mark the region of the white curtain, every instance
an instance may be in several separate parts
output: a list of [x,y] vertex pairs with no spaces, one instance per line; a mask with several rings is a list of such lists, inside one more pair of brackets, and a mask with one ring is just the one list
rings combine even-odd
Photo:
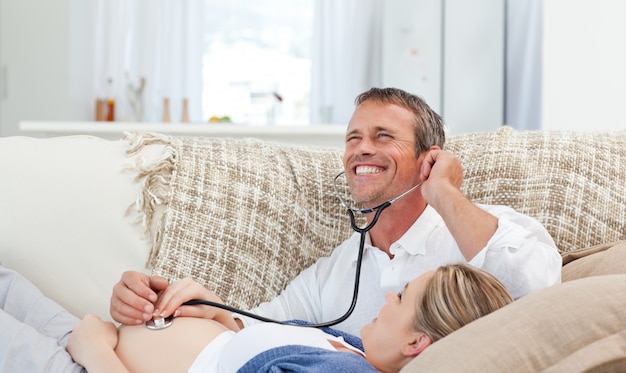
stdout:
[[333,124],[346,125],[350,118],[354,108],[354,99],[360,93],[374,86],[379,86],[381,74],[382,6],[382,0],[316,0],[313,36],[311,103],[311,124]]
[[506,114],[505,123],[517,129],[525,130],[542,129],[542,52],[543,18],[543,0],[507,0],[507,24],[506,93]]
[[[188,98],[190,121],[202,121],[202,45],[204,9],[203,1],[187,0],[97,0],[95,51],[95,92],[97,97],[107,97],[111,94],[116,100],[116,120],[134,120],[134,113],[129,102],[129,92],[138,89],[142,77],[146,79],[143,95],[143,121],[158,122],[162,119],[164,98],[169,98],[171,122],[181,121],[183,99]],[[107,83],[112,78],[112,84]]]
[[[159,122],[162,117],[164,98],[169,98],[171,122],[180,121],[183,97],[189,100],[190,121],[202,121],[202,66],[204,17],[204,1],[194,0],[96,0],[95,79],[95,96],[104,98],[110,95],[116,98],[116,120],[134,120],[133,111],[129,104],[129,90],[138,88],[142,76],[146,82],[143,98],[143,121]],[[383,0],[316,0],[313,38],[310,113],[312,124],[347,124],[354,109],[353,103],[356,95],[372,87],[381,85]],[[541,68],[542,0],[506,0],[507,4],[507,64],[506,123],[520,129],[541,128]],[[110,77],[113,85],[107,84]]]
[[[133,111],[129,103],[128,92],[139,87],[142,76],[146,82],[143,98],[143,121],[161,122],[164,98],[169,98],[172,123],[180,120],[182,99],[188,97],[191,121],[202,121],[202,67],[204,2],[195,0],[97,0],[95,53],[96,57],[96,96],[104,98],[110,95],[116,98],[116,120],[133,120]],[[380,85],[381,65],[382,0],[316,0],[312,65],[311,100],[311,124],[332,123],[344,125],[348,122],[354,108],[353,104],[355,96],[371,87]],[[112,85],[107,84],[112,78]]]
[[[353,110],[353,100],[357,94],[373,86],[379,86],[382,82],[381,75],[382,1],[372,0],[317,0],[315,12],[313,57],[312,62],[311,123],[347,124]],[[542,18],[543,0],[505,0],[507,4],[507,37],[506,92],[506,123],[518,129],[541,129],[542,106]]]

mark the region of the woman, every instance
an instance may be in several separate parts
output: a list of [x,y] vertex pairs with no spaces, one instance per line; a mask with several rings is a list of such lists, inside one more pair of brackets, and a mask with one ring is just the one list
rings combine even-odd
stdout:
[[[99,372],[235,372],[260,356],[282,346],[302,345],[332,352],[333,356],[359,358],[380,372],[397,372],[431,344],[470,322],[512,302],[511,296],[500,282],[488,273],[465,264],[452,264],[426,273],[408,283],[401,293],[387,295],[386,303],[380,311],[378,317],[360,330],[364,351],[359,350],[338,338],[317,329],[266,323],[253,325],[240,331],[227,311],[217,312],[223,323],[201,318],[178,317],[169,328],[158,331],[149,330],[143,326],[121,326],[118,331],[112,323],[101,322],[96,316],[88,316],[78,323],[69,339],[68,350],[76,361],[86,367],[90,373]],[[199,298],[206,294],[206,289],[198,285],[195,290]]]

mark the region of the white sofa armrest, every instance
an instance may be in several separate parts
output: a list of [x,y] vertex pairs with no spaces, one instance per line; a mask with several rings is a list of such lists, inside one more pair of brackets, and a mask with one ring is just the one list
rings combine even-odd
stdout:
[[[130,165],[126,152],[129,144],[123,140],[112,141],[89,136],[69,136],[44,139],[24,137],[0,137],[0,261],[3,265],[15,269],[41,288],[43,292],[80,317],[87,313],[94,313],[105,319],[109,319],[109,301],[113,285],[118,281],[123,271],[134,270],[147,272],[146,265],[151,243],[143,234],[143,228],[128,211],[140,194],[143,185],[135,180],[136,174],[125,169]],[[160,144],[145,148],[141,156],[149,158],[158,156]]]

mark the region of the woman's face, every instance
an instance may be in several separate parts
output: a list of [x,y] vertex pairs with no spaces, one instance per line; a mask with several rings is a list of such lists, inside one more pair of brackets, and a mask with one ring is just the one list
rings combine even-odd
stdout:
[[418,298],[423,292],[425,287],[432,277],[433,271],[425,273],[408,283],[401,293],[389,293],[386,297],[386,302],[375,319],[361,329],[361,335],[367,360],[379,370],[386,371],[401,368],[417,354],[415,348],[419,348],[418,354],[425,346],[420,346],[425,342],[422,338],[428,338],[427,345],[431,343],[429,337],[413,328],[416,314],[416,303]]

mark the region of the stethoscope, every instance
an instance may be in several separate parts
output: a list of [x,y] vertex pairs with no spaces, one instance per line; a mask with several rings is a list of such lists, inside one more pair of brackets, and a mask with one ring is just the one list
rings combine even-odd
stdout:
[[[358,295],[362,262],[364,251],[366,235],[376,224],[382,211],[410,193],[414,191],[420,187],[423,183],[419,183],[398,196],[372,208],[362,209],[357,209],[352,207],[342,198],[337,186],[337,179],[345,174],[344,170],[333,178],[333,186],[334,192],[340,203],[346,209],[350,219],[350,223],[352,228],[355,232],[360,234],[359,248],[356,265],[354,286],[352,300],[348,309],[343,315],[336,319],[331,321],[319,323],[299,323],[291,321],[281,321],[268,318],[258,315],[223,304],[206,300],[198,299],[193,299],[183,303],[182,305],[205,305],[220,308],[241,315],[261,321],[287,325],[321,328],[333,326],[345,321],[353,312],[356,306]],[[150,320],[145,325],[150,329],[163,329],[171,325],[174,317],[170,316],[169,317]],[[375,213],[371,222],[362,228],[358,226],[356,220],[355,215],[364,215],[370,213]]]

